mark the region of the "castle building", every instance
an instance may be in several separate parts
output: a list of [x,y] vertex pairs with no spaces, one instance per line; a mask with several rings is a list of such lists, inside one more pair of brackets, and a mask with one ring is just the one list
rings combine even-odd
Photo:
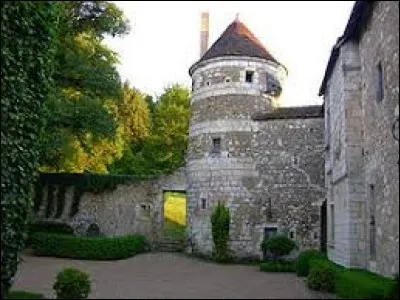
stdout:
[[286,68],[278,62],[244,24],[237,19],[232,22],[212,46],[208,49],[208,14],[203,12],[200,38],[201,58],[188,70],[192,80],[191,119],[189,131],[189,145],[186,164],[188,205],[187,211],[189,236],[194,248],[202,254],[211,254],[213,245],[210,219],[214,206],[219,202],[226,203],[231,215],[230,236],[230,247],[235,257],[261,257],[260,245],[264,237],[281,233],[293,239],[302,247],[319,247],[321,239],[321,206],[325,198],[323,144],[323,112],[321,106],[297,107],[279,107],[279,99],[287,73]]
[[343,266],[366,269],[384,275],[391,276],[399,271],[399,140],[399,3],[390,1],[356,1],[343,35],[338,40],[333,48],[320,91],[324,98],[325,132],[325,171],[328,205],[328,248],[328,255],[331,260]]

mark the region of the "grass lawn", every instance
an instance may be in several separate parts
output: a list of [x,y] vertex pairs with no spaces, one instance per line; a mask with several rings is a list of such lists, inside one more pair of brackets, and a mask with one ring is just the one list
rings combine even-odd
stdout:
[[164,192],[164,235],[169,237],[180,238],[185,238],[186,222],[186,194],[177,192]]

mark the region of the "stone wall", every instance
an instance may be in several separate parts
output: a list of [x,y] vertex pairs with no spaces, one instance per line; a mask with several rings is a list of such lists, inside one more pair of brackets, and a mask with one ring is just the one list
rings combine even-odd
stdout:
[[[129,234],[142,234],[147,236],[151,241],[156,242],[162,237],[163,215],[163,191],[186,191],[186,178],[185,169],[183,168],[172,174],[161,176],[157,179],[145,180],[118,185],[115,190],[98,193],[85,192],[81,197],[79,204],[78,211],[73,217],[68,216],[70,211],[74,196],[74,187],[68,187],[65,194],[65,201],[64,210],[61,216],[56,218],[53,212],[49,218],[45,218],[45,212],[47,205],[47,194],[50,186],[44,186],[43,201],[38,213],[35,218],[70,223],[77,233],[84,234],[91,224],[95,224],[99,227],[100,233],[110,236],[124,235]],[[52,186],[56,191],[55,198],[57,198],[57,191],[61,190],[59,186]]]
[[[369,6],[367,21],[363,23],[359,39],[350,39],[340,46],[339,54],[327,84],[324,95],[325,119],[325,164],[328,205],[328,256],[335,262],[345,266],[363,268],[385,275],[392,275],[399,270],[399,172],[398,159],[399,155],[398,144],[393,138],[391,130],[396,118],[395,113],[398,109],[399,101],[399,11],[398,2],[377,1]],[[383,99],[378,98],[379,80],[378,63],[383,69]]]
[[[274,78],[281,85],[286,75],[285,69],[271,62],[259,58],[245,57],[222,57],[201,62],[190,71],[193,80],[192,115],[189,133],[189,145],[187,159],[188,189],[188,232],[195,249],[203,254],[210,255],[213,247],[210,218],[216,204],[221,201],[228,206],[231,214],[230,235],[230,247],[235,257],[246,258],[258,258],[262,255],[260,247],[266,228],[272,228],[298,241],[300,247],[319,247],[319,206],[324,198],[323,175],[323,128],[322,113],[315,119],[297,119],[269,121],[254,121],[253,116],[258,113],[269,114],[280,100],[265,93],[268,77]],[[254,72],[253,82],[246,82],[245,77],[246,71]],[[220,138],[220,148],[217,154],[213,150],[213,141]]]
[[[399,271],[399,167],[398,163],[399,157],[399,146],[392,135],[392,126],[396,119],[395,112],[399,110],[399,2],[376,1],[373,7],[370,19],[365,26],[359,43],[362,73],[362,103],[363,107],[362,114],[364,121],[363,129],[364,133],[365,185],[368,206],[367,211],[368,221],[374,215],[376,224],[376,260],[368,252],[369,269],[385,275],[391,275]],[[383,72],[383,100],[378,100],[377,95],[377,66],[380,61]]]
[[274,224],[280,232],[292,237],[301,246],[307,248],[319,248],[320,234],[320,208],[325,197],[324,179],[323,134],[323,117],[306,119],[271,120],[259,122],[259,129],[252,142],[253,155],[256,165],[256,169],[259,175],[255,182],[249,182],[247,186],[252,192],[253,198],[260,206],[261,220],[269,224]]

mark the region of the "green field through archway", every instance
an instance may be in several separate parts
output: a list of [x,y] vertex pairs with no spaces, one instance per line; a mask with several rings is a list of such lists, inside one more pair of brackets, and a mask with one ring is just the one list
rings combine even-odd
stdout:
[[163,230],[164,236],[168,237],[177,238],[184,238],[186,234],[186,193],[184,192],[167,191],[163,193],[163,209],[164,213],[163,226]]

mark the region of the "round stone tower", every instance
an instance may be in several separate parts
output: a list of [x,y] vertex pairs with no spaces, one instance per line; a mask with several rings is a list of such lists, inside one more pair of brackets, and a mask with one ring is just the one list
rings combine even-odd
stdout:
[[[232,22],[218,39],[189,70],[192,81],[192,95],[191,104],[192,114],[189,132],[189,146],[187,159],[188,193],[188,234],[194,248],[198,252],[210,255],[212,250],[211,217],[214,206],[219,202],[223,202],[229,207],[231,216],[230,247],[237,256],[251,256],[259,253],[260,239],[254,240],[252,231],[260,229],[260,236],[263,229],[246,228],[250,217],[242,203],[252,204],[252,194],[247,182],[258,177],[252,154],[252,140],[257,128],[257,123],[252,121],[252,115],[272,110],[277,105],[283,81],[287,75],[286,70],[264,47],[242,22],[237,19]],[[208,15],[203,14],[201,39],[208,38]],[[201,44],[203,49],[207,41],[202,40]]]

